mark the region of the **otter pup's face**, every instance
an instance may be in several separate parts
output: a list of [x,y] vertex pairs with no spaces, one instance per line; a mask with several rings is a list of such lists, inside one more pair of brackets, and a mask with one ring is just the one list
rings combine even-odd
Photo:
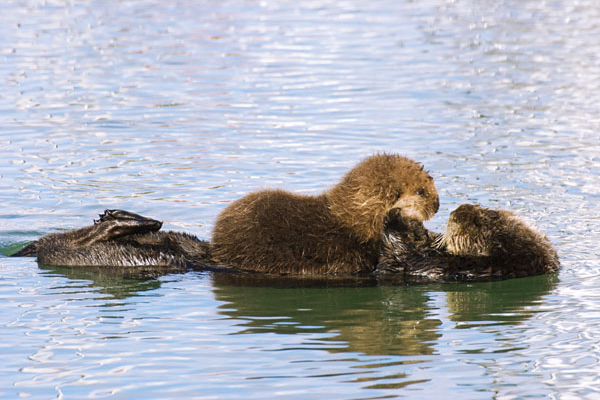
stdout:
[[393,209],[400,209],[403,216],[420,221],[430,219],[437,211],[439,207],[439,197],[432,178],[419,163],[405,157],[391,154],[378,154],[370,157],[361,162],[346,175],[342,181],[329,192],[329,199],[331,211],[344,225],[352,227],[355,232],[365,240],[378,239],[383,228],[383,218]]
[[368,177],[369,181],[364,183],[363,193],[368,194],[374,199],[380,201],[381,210],[386,214],[393,209],[400,209],[403,217],[423,221],[430,219],[439,210],[439,197],[432,178],[419,163],[404,157],[390,155],[372,156],[363,163],[364,175]]
[[441,238],[440,245],[445,247],[450,254],[480,256],[489,256],[493,252],[495,228],[499,226],[499,221],[503,216],[507,217],[502,213],[513,214],[507,211],[498,211],[481,207],[476,205],[467,204],[463,204],[451,213],[448,221],[446,233]]
[[[422,221],[429,220],[439,210],[439,197],[432,178],[431,178],[421,165],[419,169],[413,168],[391,176],[390,184],[386,190],[388,211],[392,209],[400,209],[403,217]],[[407,173],[414,174],[412,179],[407,179]]]

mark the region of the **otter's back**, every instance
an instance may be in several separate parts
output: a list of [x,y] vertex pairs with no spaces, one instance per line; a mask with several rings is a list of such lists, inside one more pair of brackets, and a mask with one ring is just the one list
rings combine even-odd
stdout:
[[231,204],[219,215],[214,228],[212,240],[212,255],[217,262],[243,269],[272,273],[317,275],[328,274],[353,274],[372,271],[375,265],[377,256],[374,245],[362,244],[348,229],[341,226],[331,214],[325,196],[318,197],[298,195],[280,190],[266,190],[250,194]]

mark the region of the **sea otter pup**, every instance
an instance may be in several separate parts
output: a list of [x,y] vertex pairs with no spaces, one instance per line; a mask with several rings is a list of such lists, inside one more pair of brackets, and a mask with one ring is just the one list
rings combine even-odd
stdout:
[[370,273],[375,269],[380,249],[384,218],[391,209],[399,209],[404,217],[422,221],[431,218],[439,209],[439,199],[432,177],[416,161],[393,154],[378,154],[365,159],[345,175],[341,181],[331,189],[318,196],[299,195],[279,190],[266,190],[252,193],[232,203],[218,216],[212,235],[211,248],[213,260],[239,269],[280,274],[309,275],[342,275]]
[[545,274],[558,271],[560,266],[557,254],[547,237],[514,213],[506,210],[495,210],[471,204],[463,204],[450,214],[446,232],[440,235],[428,231],[419,220],[404,217],[396,210],[392,210],[386,218],[382,241],[383,245],[378,267],[376,272],[383,276],[401,277],[406,280],[432,280],[436,281],[505,279]]

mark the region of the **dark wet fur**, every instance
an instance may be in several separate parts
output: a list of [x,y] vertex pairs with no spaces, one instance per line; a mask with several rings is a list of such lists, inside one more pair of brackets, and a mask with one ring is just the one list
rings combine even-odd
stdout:
[[88,267],[109,267],[115,271],[122,270],[134,275],[147,276],[159,275],[170,272],[182,272],[194,265],[203,265],[206,270],[217,267],[211,260],[209,243],[189,234],[169,231],[158,232],[162,225],[160,221],[122,210],[106,210],[94,224],[80,229],[47,235],[23,248],[23,249],[12,256],[37,256],[38,262],[44,265],[55,266]]
[[[383,234],[381,255],[376,273],[381,281],[399,280],[407,281],[458,281],[506,279],[545,274],[555,272],[560,268],[558,256],[548,239],[542,234],[521,221],[516,215],[504,210],[494,210],[472,205],[461,205],[451,214],[448,231],[445,235],[429,232],[420,221],[406,219],[394,209],[388,216]],[[453,237],[464,234],[466,239],[461,242],[462,247],[452,248],[451,253],[445,244],[450,240],[448,232],[453,232]]]

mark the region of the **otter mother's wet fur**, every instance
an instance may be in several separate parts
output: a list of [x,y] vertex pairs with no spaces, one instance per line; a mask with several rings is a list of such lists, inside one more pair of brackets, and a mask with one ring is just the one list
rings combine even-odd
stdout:
[[553,273],[560,269],[559,258],[551,243],[546,236],[516,214],[507,210],[496,210],[464,203],[451,213],[448,222],[446,232],[439,234],[428,231],[420,221],[404,217],[394,209],[385,220],[382,249],[376,273],[384,280],[399,279],[406,281],[453,281],[506,279]]
[[341,275],[369,273],[374,270],[378,261],[384,217],[393,209],[400,209],[403,216],[422,221],[431,218],[439,209],[439,199],[433,180],[423,166],[410,159],[392,154],[378,154],[365,159],[344,176],[340,183],[318,196],[299,195],[281,190],[265,190],[252,193],[232,203],[219,215],[214,228],[211,243],[211,252],[214,261],[240,269],[282,274],[317,275]]

